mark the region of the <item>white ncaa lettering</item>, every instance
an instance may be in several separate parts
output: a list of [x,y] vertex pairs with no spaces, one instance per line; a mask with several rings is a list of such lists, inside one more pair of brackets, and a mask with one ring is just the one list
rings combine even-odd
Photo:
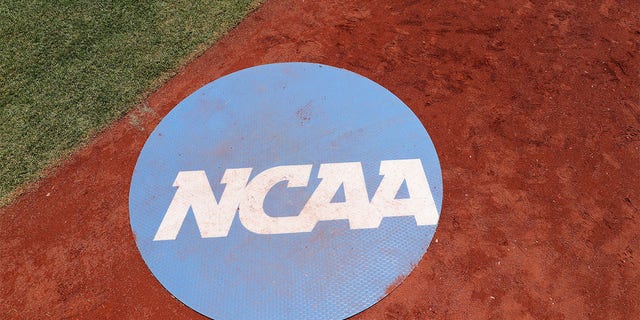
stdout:
[[240,198],[251,173],[252,168],[244,168],[240,169],[226,169],[221,181],[226,187],[218,203],[215,198],[208,180],[205,171],[182,171],[178,173],[173,186],[178,188],[174,196],[155,236],[153,241],[164,240],[175,240],[190,207],[191,207],[202,238],[219,237],[226,237],[240,202]]
[[[190,207],[193,212],[202,238],[223,237],[227,236],[237,210],[240,221],[247,230],[259,234],[277,234],[311,232],[319,221],[334,220],[348,220],[351,229],[377,228],[384,217],[414,216],[418,226],[438,224],[438,212],[420,159],[381,160],[379,172],[383,177],[370,203],[368,196],[361,162],[329,163],[321,164],[317,177],[322,180],[301,211],[298,216],[276,217],[269,216],[264,210],[264,202],[267,194],[278,182],[287,181],[287,187],[307,187],[313,165],[295,165],[274,167],[261,172],[249,182],[249,177],[253,168],[226,169],[220,184],[227,184],[218,203],[204,171],[179,171],[173,186],[178,188],[153,240],[175,240]],[[395,199],[403,181],[406,184],[409,196],[403,199]],[[341,186],[344,188],[345,201],[335,203],[331,201]]]
[[288,181],[287,187],[306,187],[312,169],[312,165],[293,165],[291,166],[279,166],[265,170],[254,178],[252,180],[246,188],[243,200],[240,205],[239,216],[240,220],[245,228],[255,233],[262,234],[269,234],[290,233],[298,227],[296,225],[299,220],[297,216],[287,217],[272,217],[266,214],[263,207],[264,202],[267,192],[277,183],[283,181]]
[[[308,232],[312,231],[318,221],[349,219],[350,229],[359,229],[358,225],[361,220],[366,220],[369,212],[370,208],[362,166],[360,162],[350,162],[346,163],[335,163],[321,164],[317,177],[322,179],[320,183],[303,208],[299,216],[300,222],[299,228],[300,232]],[[342,184],[346,201],[333,203],[331,201]]]

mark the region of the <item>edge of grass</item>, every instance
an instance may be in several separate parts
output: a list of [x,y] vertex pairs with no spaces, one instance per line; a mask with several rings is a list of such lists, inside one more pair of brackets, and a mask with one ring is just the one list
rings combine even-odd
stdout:
[[182,70],[191,62],[199,57],[235,28],[248,16],[260,8],[266,0],[253,0],[245,9],[242,17],[236,21],[227,21],[228,25],[223,25],[220,30],[215,32],[203,42],[199,44],[191,51],[182,56],[174,65],[168,69],[163,71],[152,83],[144,88],[124,110],[117,115],[109,119],[107,123],[90,129],[71,147],[64,150],[56,157],[50,159],[34,173],[8,193],[4,195],[0,195],[0,210],[12,204],[22,195],[35,189],[39,186],[42,179],[55,173],[58,168],[67,161],[75,154],[88,145],[101,134],[109,130],[115,123],[138,109],[148,108],[145,102],[151,95]]

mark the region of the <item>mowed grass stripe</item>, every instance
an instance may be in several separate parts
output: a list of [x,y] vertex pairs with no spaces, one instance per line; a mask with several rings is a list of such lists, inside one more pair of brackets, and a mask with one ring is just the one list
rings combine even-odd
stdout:
[[0,206],[7,203],[15,189],[40,177],[44,169],[54,164],[69,151],[85,141],[95,132],[122,115],[142,99],[144,95],[169,76],[189,55],[203,50],[240,21],[247,13],[259,4],[254,0],[204,0],[200,1],[120,1],[108,2],[84,1],[0,1]]

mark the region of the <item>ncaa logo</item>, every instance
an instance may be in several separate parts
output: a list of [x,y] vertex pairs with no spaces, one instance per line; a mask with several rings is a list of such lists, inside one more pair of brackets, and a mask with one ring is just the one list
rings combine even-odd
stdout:
[[141,255],[153,274],[170,293],[196,311],[216,319],[341,319],[354,315],[379,301],[409,274],[425,253],[435,231],[442,202],[442,176],[437,154],[427,132],[412,111],[389,91],[373,82],[352,72],[324,65],[304,63],[281,63],[255,67],[236,72],[210,83],[183,100],[166,116],[149,137],[141,152],[132,177],[129,202],[131,226]]

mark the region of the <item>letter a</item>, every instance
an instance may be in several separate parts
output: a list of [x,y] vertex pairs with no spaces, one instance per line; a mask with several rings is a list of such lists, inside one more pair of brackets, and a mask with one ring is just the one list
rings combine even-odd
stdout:
[[[322,180],[300,213],[300,221],[299,225],[304,226],[303,230],[308,233],[314,228],[318,221],[348,219],[350,224],[350,229],[357,229],[359,221],[368,219],[370,208],[362,166],[360,162],[346,162],[344,163],[333,163],[321,164],[318,175]],[[344,188],[345,202],[333,203],[331,201],[341,185]]]
[[[437,224],[438,218],[438,212],[420,159],[407,159],[405,160],[395,160],[381,161],[380,168],[380,174],[384,176],[371,202],[372,206],[377,213],[368,220],[368,225],[362,225],[359,227],[368,228],[374,228],[378,227],[381,221],[382,217],[405,216],[414,216],[418,226]],[[406,181],[409,197],[408,199],[395,199],[396,195],[404,180]]]

